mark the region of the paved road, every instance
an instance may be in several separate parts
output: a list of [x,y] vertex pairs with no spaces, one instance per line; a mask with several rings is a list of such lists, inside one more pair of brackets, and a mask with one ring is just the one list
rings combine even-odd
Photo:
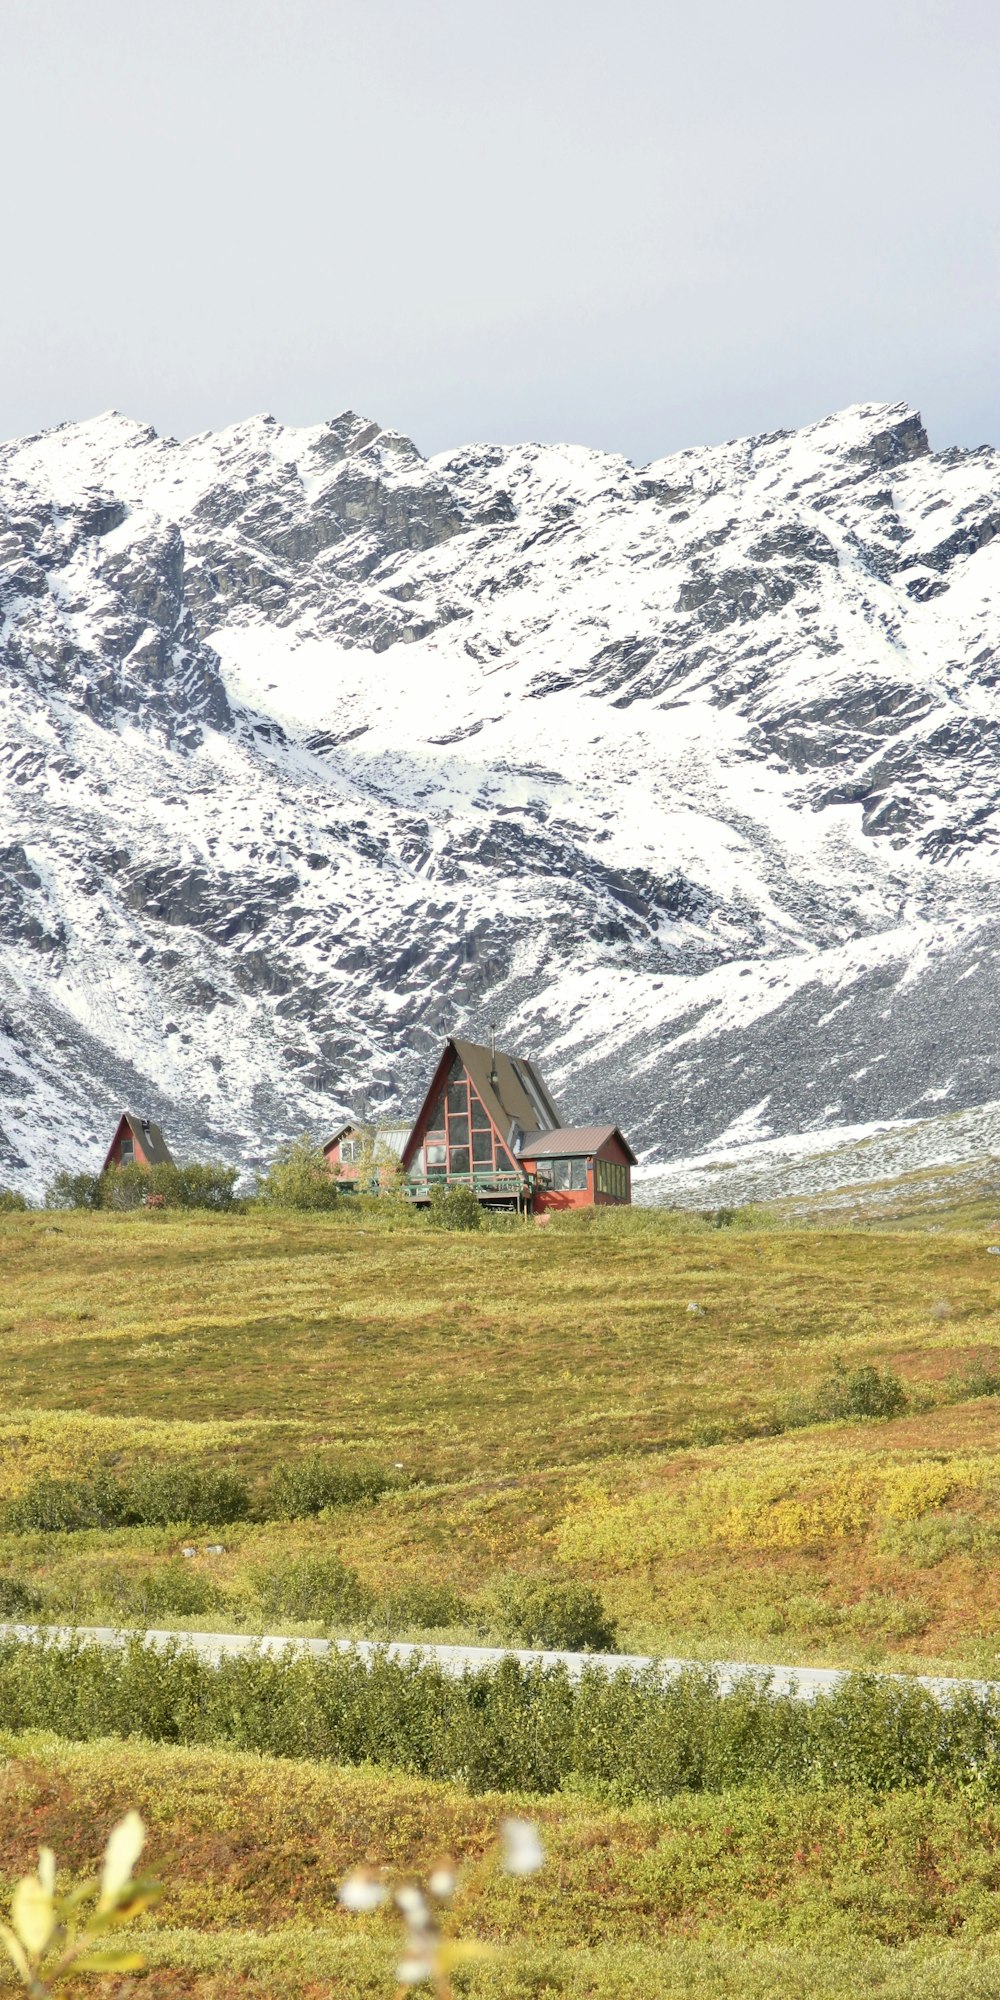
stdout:
[[[368,1662],[379,1654],[401,1662],[418,1658],[434,1662],[455,1677],[513,1658],[522,1664],[563,1665],[572,1679],[578,1679],[586,1668],[597,1666],[613,1675],[638,1673],[652,1668],[668,1679],[703,1662],[642,1656],[405,1643],[295,1638],[279,1635],[259,1636],[150,1630],[138,1634],[150,1648],[161,1650],[178,1642],[214,1664],[225,1657],[256,1652],[271,1655],[323,1657],[334,1651],[353,1652]],[[722,1692],[730,1692],[742,1682],[766,1681],[769,1693],[809,1700],[838,1686],[847,1676],[847,1670],[731,1662],[712,1662]],[[108,1627],[63,1627],[0,1623],[0,1638],[10,1636],[29,1642],[41,1639],[60,1641],[76,1638],[109,1647],[120,1647],[137,1633]],[[890,1675],[884,1678],[925,1688],[943,1701],[960,1692],[1000,1692],[1000,1682],[933,1676]]]

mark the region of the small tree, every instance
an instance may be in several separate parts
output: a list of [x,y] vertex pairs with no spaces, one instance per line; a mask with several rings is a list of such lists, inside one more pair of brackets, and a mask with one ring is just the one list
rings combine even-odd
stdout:
[[0,1214],[17,1213],[28,1211],[29,1204],[25,1196],[18,1191],[0,1186]]
[[46,1193],[45,1206],[51,1209],[71,1209],[76,1208],[96,1210],[101,1206],[101,1176],[85,1173],[72,1174],[65,1171],[58,1174]]
[[332,1175],[321,1147],[307,1133],[283,1147],[266,1173],[257,1175],[257,1197],[263,1203],[274,1208],[294,1210],[332,1210],[338,1205],[337,1179]]

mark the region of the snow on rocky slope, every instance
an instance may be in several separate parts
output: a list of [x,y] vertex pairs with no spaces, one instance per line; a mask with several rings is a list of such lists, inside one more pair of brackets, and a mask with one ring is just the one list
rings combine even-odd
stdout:
[[57,1166],[92,1166],[122,1104],[159,1118],[180,1151],[250,1161],[353,1104],[379,1115],[413,1107],[443,1032],[497,1033],[540,1060],[569,1118],[617,1117],[651,1164],[785,1135],[930,1116],[1000,1098],[997,879],[1000,824],[1000,456],[992,450],[930,452],[919,416],[902,406],[857,406],[806,429],[682,452],[644,468],[584,447],[473,446],[425,461],[409,440],[350,414],[292,431],[265,416],[179,444],[115,413],[0,447],[0,1179],[37,1189]]

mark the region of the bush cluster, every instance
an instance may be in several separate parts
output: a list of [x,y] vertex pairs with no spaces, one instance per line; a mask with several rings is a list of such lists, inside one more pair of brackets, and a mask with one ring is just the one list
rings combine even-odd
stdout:
[[889,1370],[881,1371],[873,1365],[864,1365],[852,1370],[837,1367],[819,1389],[810,1406],[810,1421],[825,1421],[843,1419],[888,1419],[898,1415],[907,1408],[908,1400],[904,1386],[898,1377]]
[[562,1581],[553,1582],[528,1578],[510,1578],[495,1593],[496,1621],[503,1640],[529,1647],[568,1651],[587,1650],[608,1652],[615,1648],[616,1624],[608,1614],[598,1593],[588,1585]]
[[15,1213],[21,1213],[27,1211],[29,1204],[25,1196],[16,1190],[0,1186],[0,1215]]
[[100,1175],[59,1173],[45,1195],[48,1208],[130,1211],[143,1207],[150,1195],[161,1197],[165,1207],[226,1212],[234,1206],[239,1169],[218,1164],[161,1165],[145,1167],[133,1162]]
[[180,1463],[165,1466],[141,1465],[119,1474],[103,1471],[75,1478],[39,1477],[0,1508],[0,1524],[14,1531],[71,1532],[76,1530],[185,1524],[192,1526],[224,1525],[253,1518],[263,1520],[308,1518],[329,1506],[372,1503],[395,1482],[392,1475],[373,1466],[345,1464],[318,1456],[278,1467],[263,1490],[255,1492],[239,1474],[228,1470]]
[[1000,1702],[994,1695],[966,1692],[945,1707],[920,1688],[859,1673],[810,1703],[770,1696],[758,1681],[723,1696],[710,1671],[693,1669],[664,1684],[655,1674],[612,1678],[595,1666],[574,1684],[562,1668],[523,1667],[514,1660],[454,1680],[434,1664],[377,1657],[370,1667],[352,1653],[284,1659],[253,1653],[209,1665],[181,1645],[159,1654],[135,1639],[116,1651],[76,1642],[24,1644],[0,1641],[0,1709],[10,1730],[45,1729],[75,1740],[117,1735],[188,1744],[231,1743],[266,1754],[386,1765],[417,1775],[465,1783],[474,1792],[497,1788],[547,1793],[581,1786],[619,1805],[740,1788],[861,1788],[876,1793],[943,1782],[975,1783],[983,1797],[1000,1797]]
[[430,1189],[428,1211],[431,1227],[462,1231],[480,1230],[482,1224],[482,1210],[472,1187],[461,1183],[446,1186],[442,1183],[434,1183]]
[[235,1473],[178,1464],[166,1467],[142,1466],[119,1476],[103,1472],[79,1478],[40,1477],[6,1503],[2,1511],[3,1526],[18,1531],[62,1532],[91,1528],[224,1524],[246,1519],[252,1510],[249,1486]]
[[264,1505],[266,1518],[274,1520],[305,1518],[319,1514],[325,1507],[374,1502],[395,1483],[391,1475],[374,1465],[341,1463],[316,1455],[277,1467],[270,1480]]
[[306,1134],[282,1148],[267,1171],[257,1176],[256,1199],[265,1206],[282,1210],[327,1211],[338,1207],[338,1181],[331,1173],[321,1147]]

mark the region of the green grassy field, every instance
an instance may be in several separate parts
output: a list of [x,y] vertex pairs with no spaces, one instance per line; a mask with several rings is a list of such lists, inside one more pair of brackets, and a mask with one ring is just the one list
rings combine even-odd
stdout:
[[[299,1555],[339,1555],[362,1579],[364,1612],[334,1627],[403,1636],[492,1637],[495,1595],[514,1577],[589,1582],[617,1621],[620,1646],[682,1654],[996,1673],[1000,1652],[1000,1280],[1000,1205],[987,1193],[950,1213],[919,1205],[919,1191],[887,1220],[832,1228],[770,1214],[718,1229],[695,1217],[628,1214],[471,1236],[334,1217],[31,1214],[0,1219],[0,1505],[44,1478],[179,1462],[241,1470],[252,1484],[315,1452],[392,1471],[398,1484],[373,1505],[329,1508],[314,1520],[237,1522],[218,1531],[166,1528],[0,1533],[0,1584],[36,1590],[43,1617],[132,1617],[229,1629],[324,1629],[327,1621],[268,1616],[260,1581]],[[593,1994],[957,1996],[1000,1992],[999,1823],[970,1799],[904,1794],[885,1800],[784,1795],[683,1800],[671,1814],[621,1815],[567,1796],[539,1807],[556,1861],[537,1886],[493,1888],[476,1922],[513,1942],[509,1956],[475,1973],[476,1992]],[[388,1939],[331,1907],[335,1876],[350,1859],[418,1859],[434,1845],[480,1845],[501,1803],[396,1778],[147,1746],[9,1743],[3,1747],[3,1872],[8,1882],[41,1837],[83,1864],[117,1809],[140,1802],[179,1884],[157,1919],[147,1992],[384,1991]],[[909,1406],[890,1421],[810,1422],[809,1411],[834,1368],[888,1370],[904,1384]],[[313,1858],[291,1867],[297,1838]]]
[[[1000,1364],[1000,1263],[985,1254],[1000,1221],[963,1216],[961,1227],[709,1228],[696,1218],[618,1217],[600,1225],[482,1236],[380,1229],[328,1218],[138,1216],[33,1216],[2,1220],[0,1500],[44,1474],[176,1459],[242,1468],[251,1479],[316,1449],[401,1468],[402,1487],[368,1508],[336,1508],[308,1523],[238,1523],[224,1532],[226,1554],[189,1563],[189,1622],[261,1626],[255,1579],[296,1552],[341,1552],[372,1596],[367,1625],[380,1631],[379,1597],[437,1584],[459,1596],[447,1629],[470,1636],[489,1630],[489,1590],[516,1573],[593,1582],[618,1622],[621,1645],[690,1654],[984,1670],[1000,1651],[999,1398],[972,1393]],[[0,1572],[31,1579],[57,1614],[87,1618],[141,1604],[143,1582],[176,1570],[181,1534],[147,1529],[0,1536]],[[911,1406],[891,1422],[781,1426],[839,1362],[890,1368],[906,1384]]]

